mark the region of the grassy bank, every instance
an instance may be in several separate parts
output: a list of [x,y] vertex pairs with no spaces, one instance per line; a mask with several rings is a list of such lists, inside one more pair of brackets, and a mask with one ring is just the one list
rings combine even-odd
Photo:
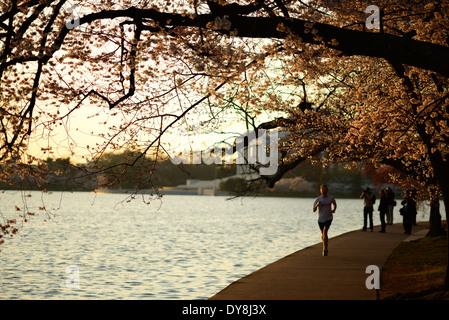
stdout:
[[444,291],[443,286],[448,259],[448,243],[446,237],[427,237],[414,241],[400,243],[391,254],[382,269],[381,276],[381,284],[379,292],[379,299],[384,300],[396,299],[401,300],[409,299],[428,300],[449,300],[449,291]]

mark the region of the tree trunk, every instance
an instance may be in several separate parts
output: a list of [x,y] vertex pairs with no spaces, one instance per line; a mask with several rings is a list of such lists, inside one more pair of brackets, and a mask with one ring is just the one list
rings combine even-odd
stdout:
[[[444,161],[446,160],[439,149],[435,150],[431,137],[426,131],[425,126],[419,123],[416,127],[417,132],[426,146],[428,155],[434,172],[434,175],[437,180],[442,195],[445,208],[446,217],[446,221],[448,221],[449,213],[449,179],[448,181],[449,173],[449,161]],[[445,289],[449,291],[449,237],[446,238],[448,239],[447,246],[447,253],[448,263],[446,267],[446,271],[444,285]]]
[[440,210],[439,201],[437,197],[436,199],[432,199],[430,205],[430,216],[429,220],[430,224],[430,229],[427,235],[425,236],[429,237],[433,237],[446,236],[447,234],[446,230],[442,227]]
[[[438,180],[442,194],[445,208],[446,217],[446,221],[448,221],[449,213],[449,180],[446,178],[449,177],[449,163],[446,161],[444,161],[439,151],[432,153],[430,151],[429,155],[435,175]],[[449,262],[446,268],[446,272],[444,286],[446,290],[449,290]],[[448,241],[447,252],[448,262],[449,260],[449,237],[447,237]]]
[[[449,290],[449,263],[447,264],[446,270],[445,281],[444,286],[446,290]],[[444,201],[445,205],[446,217],[446,221],[448,221],[448,219],[449,213],[448,215],[449,207],[449,201],[447,197],[447,195]],[[449,262],[449,260],[449,236],[447,237],[448,243],[448,247],[447,256]]]

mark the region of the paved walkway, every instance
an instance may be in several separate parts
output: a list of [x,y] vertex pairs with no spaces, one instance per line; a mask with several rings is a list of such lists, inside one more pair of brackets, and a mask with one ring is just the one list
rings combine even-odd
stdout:
[[387,233],[379,233],[380,226],[374,227],[374,232],[354,231],[329,239],[329,256],[321,256],[322,244],[318,243],[287,256],[231,284],[223,290],[209,299],[212,300],[377,300],[376,289],[368,290],[365,284],[367,278],[371,273],[366,273],[366,268],[370,265],[378,266],[380,270],[395,247],[402,241],[414,240],[427,234],[427,230],[424,222],[412,228],[412,235],[404,235],[402,224],[387,225]]

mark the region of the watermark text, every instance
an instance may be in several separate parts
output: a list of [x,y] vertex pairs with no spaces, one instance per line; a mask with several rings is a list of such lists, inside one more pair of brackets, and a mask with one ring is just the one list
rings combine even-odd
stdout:
[[[272,175],[276,173],[278,166],[278,130],[266,130],[260,129],[256,131],[248,130],[245,134],[238,136],[235,141],[235,148],[234,144],[226,146],[223,153],[223,147],[220,145],[216,145],[212,148],[201,151],[197,151],[185,150],[179,153],[172,152],[171,158],[171,162],[176,165],[182,164],[199,164],[203,163],[207,165],[216,164],[242,164],[260,165],[259,171],[260,175]],[[201,137],[197,137],[197,140],[201,140]]]
[[381,17],[380,16],[380,10],[378,6],[374,5],[371,5],[366,8],[365,12],[367,13],[371,13],[371,14],[366,20],[365,24],[367,29],[371,30],[375,29],[376,30],[380,30],[380,21]]
[[380,289],[380,271],[378,266],[374,265],[368,265],[365,271],[366,274],[370,274],[367,278],[365,282],[366,288],[370,290],[375,289]]
[[66,279],[66,288],[71,289],[79,289],[80,287],[80,274],[79,269],[78,267],[74,265],[69,265],[71,266],[67,266],[66,271],[67,275],[68,273],[69,275]]

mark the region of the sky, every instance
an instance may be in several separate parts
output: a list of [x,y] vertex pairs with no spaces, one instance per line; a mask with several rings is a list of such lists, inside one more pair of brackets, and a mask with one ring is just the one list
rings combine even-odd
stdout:
[[[118,126],[125,121],[111,117],[112,112],[108,109],[104,108],[99,111],[98,107],[84,103],[81,108],[72,113],[67,119],[63,121],[63,125],[49,125],[47,128],[40,124],[36,127],[33,135],[30,141],[29,146],[31,153],[41,159],[49,157],[58,158],[63,158],[70,157],[73,162],[86,162],[86,157],[90,158],[96,154],[92,152],[92,148],[98,144],[103,145],[106,140],[99,135],[109,133],[108,127],[114,125]],[[243,133],[246,129],[243,123],[238,123],[233,119],[222,130],[232,134],[210,134],[198,133],[198,131],[191,132],[187,132],[183,129],[170,133],[166,133],[162,138],[163,144],[183,150],[187,148],[200,149],[204,149],[218,141],[223,140],[236,133]],[[66,9],[70,12],[75,8],[74,12],[82,16],[84,13],[81,8],[75,7],[79,2],[70,2],[71,5]],[[149,143],[146,141],[152,141],[152,137],[146,137],[141,135],[140,139],[144,148]],[[69,110],[64,106],[57,106],[50,106],[59,110],[60,114],[64,114],[64,110]],[[113,51],[115,47],[112,43],[112,47],[103,47],[102,49],[106,51]],[[43,102],[42,108],[47,108],[46,104],[51,104],[51,102]],[[193,119],[193,125],[196,125],[195,120],[199,123],[200,119]],[[79,67],[75,72],[83,72]],[[81,74],[85,77],[90,76],[87,74]],[[262,116],[259,122],[264,120]],[[98,112],[97,116],[91,117]],[[192,117],[189,122],[192,124]],[[60,74],[65,74],[62,70]]]
[[[50,125],[50,130],[40,125],[36,127],[29,145],[31,153],[41,159],[46,159],[47,157],[58,158],[65,158],[70,157],[73,162],[78,163],[85,163],[87,158],[94,156],[93,148],[98,144],[104,146],[106,139],[99,135],[109,132],[108,127],[112,125],[117,126],[124,122],[117,117],[111,117],[109,109],[105,108],[101,109],[98,115],[91,116],[98,112],[98,107],[90,106],[84,106],[70,115],[67,120],[63,121],[64,125]],[[217,142],[228,138],[238,133],[242,133],[246,130],[243,124],[233,123],[226,129],[226,133],[212,132],[201,133],[197,130],[192,131],[188,131],[182,128],[164,133],[161,140],[167,151],[176,152],[181,152],[186,149],[203,150]],[[141,143],[144,148],[149,144],[144,141],[151,141],[152,137],[140,137]],[[118,150],[122,152],[125,148]]]

